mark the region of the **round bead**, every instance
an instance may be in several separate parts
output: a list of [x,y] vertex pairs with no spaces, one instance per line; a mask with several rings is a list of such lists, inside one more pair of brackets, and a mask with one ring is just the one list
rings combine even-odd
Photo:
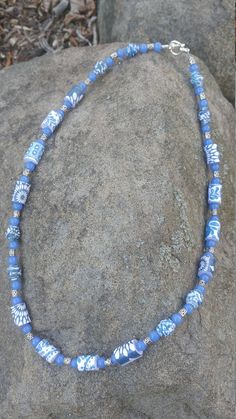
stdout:
[[186,303],[184,306],[185,311],[186,309],[187,314],[191,314],[194,310],[194,306],[191,304]]
[[21,325],[21,329],[24,335],[25,334],[32,332],[32,327],[30,323],[28,323],[24,324],[22,327]]
[[201,108],[201,110],[208,107],[208,100],[206,99],[201,99],[203,100],[199,100],[198,105],[200,110]]
[[117,52],[117,56],[119,59],[123,59],[125,56],[125,54],[124,49],[120,48],[118,48]]
[[138,351],[143,351],[147,349],[147,344],[142,340],[138,340],[140,341],[136,342],[135,346]]
[[153,48],[155,52],[159,52],[157,53],[161,52],[162,48],[162,46],[160,42],[156,42],[155,44],[154,42],[154,48]]
[[206,291],[206,289],[201,285],[197,285],[195,288],[195,290],[199,292],[204,295]]
[[105,58],[105,62],[108,67],[111,68],[115,63],[115,62],[111,56],[109,56]]
[[183,317],[178,313],[176,313],[171,316],[171,320],[176,324],[174,325],[180,325],[183,321]]
[[19,261],[19,258],[16,256],[9,256],[8,259],[8,264],[11,265],[17,265]]
[[97,78],[97,76],[95,72],[93,71],[88,74],[88,78],[91,82],[95,82]]
[[196,96],[199,95],[201,95],[199,94],[204,92],[204,91],[203,87],[199,86],[198,86],[194,88],[194,91]]
[[190,72],[199,72],[199,66],[198,65],[194,63],[195,64],[190,64],[189,68]]
[[11,240],[8,244],[8,247],[11,249],[17,249],[21,246],[20,245],[19,241],[15,240],[12,241]]
[[77,369],[77,358],[73,358],[70,363],[70,366],[73,368]]
[[56,357],[54,362],[59,366],[65,365],[64,364],[64,358],[65,358],[63,354],[58,354]]
[[158,341],[161,337],[159,333],[154,329],[155,330],[150,331],[149,334],[150,340],[154,343]]
[[106,367],[105,358],[103,357],[98,357],[97,362],[97,367],[100,369],[104,369]]
[[140,44],[139,47],[139,51],[142,53],[147,53],[148,51],[148,45],[144,43],[145,44]]
[[22,284],[20,280],[13,280],[15,281],[11,281],[11,289],[14,290],[21,290],[22,288]]
[[17,217],[10,217],[8,221],[9,225],[16,226],[18,226],[20,223],[20,219]]
[[40,337],[36,336],[35,335],[31,342],[33,347],[36,347],[38,344],[42,339]]

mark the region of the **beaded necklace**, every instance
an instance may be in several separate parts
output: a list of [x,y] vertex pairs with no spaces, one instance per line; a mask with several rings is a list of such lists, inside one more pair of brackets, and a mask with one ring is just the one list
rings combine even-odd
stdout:
[[[203,85],[203,78],[195,61],[188,48],[178,41],[172,41],[166,46],[158,42],[147,44],[130,44],[124,48],[120,48],[105,59],[96,63],[93,69],[88,75],[85,81],[81,81],[72,87],[65,97],[61,107],[50,112],[41,124],[41,135],[29,147],[24,156],[24,166],[23,173],[16,182],[12,198],[12,206],[13,214],[9,219],[6,235],[8,242],[9,251],[7,271],[11,286],[11,311],[13,320],[39,355],[48,362],[59,366],[67,365],[80,371],[93,371],[116,365],[125,365],[141,357],[149,345],[156,343],[160,339],[173,333],[177,326],[183,322],[185,316],[190,314],[202,304],[204,297],[206,286],[212,279],[216,260],[214,253],[215,248],[219,241],[220,231],[220,222],[217,214],[221,201],[222,186],[219,174],[219,153],[216,145],[212,140],[210,121],[211,117]],[[58,127],[63,120],[67,112],[75,108],[85,95],[89,85],[93,84],[97,78],[103,75],[116,64],[140,54],[144,54],[150,51],[160,53],[168,49],[173,55],[185,54],[189,61],[190,84],[192,84],[197,101],[198,109],[198,117],[203,138],[203,148],[205,153],[207,165],[212,175],[208,185],[208,204],[209,214],[205,228],[204,251],[200,259],[197,275],[197,285],[186,295],[185,304],[177,312],[160,321],[154,329],[150,331],[144,339],[133,339],[117,347],[108,358],[99,355],[85,354],[72,358],[66,356],[46,339],[40,337],[33,332],[31,321],[27,307],[22,297],[22,275],[18,250],[20,246],[20,216],[28,197],[31,185],[30,176],[35,170],[45,150],[45,143]]]

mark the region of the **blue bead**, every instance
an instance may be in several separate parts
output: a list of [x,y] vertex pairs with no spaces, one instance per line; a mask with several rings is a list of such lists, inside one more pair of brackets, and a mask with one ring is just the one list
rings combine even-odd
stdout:
[[221,225],[220,224],[219,217],[215,215],[209,218],[206,224],[205,233],[205,243],[206,247],[215,247],[219,241],[220,237],[220,229]]
[[147,345],[144,341],[140,340],[135,344],[136,349],[139,351],[143,351],[147,349]]
[[212,129],[211,128],[209,124],[207,123],[208,124],[203,124],[201,121],[201,130],[203,133],[208,132]]
[[150,331],[149,334],[150,335],[148,335],[152,342],[157,342],[161,337],[158,332],[154,329],[155,330]]
[[31,182],[30,178],[27,176],[23,175],[22,174],[19,178],[20,181],[26,183],[30,184]]
[[177,325],[180,325],[183,321],[183,317],[178,313],[176,313],[171,316],[171,320]]
[[187,314],[191,314],[194,310],[194,306],[190,304],[187,303],[182,307],[186,309],[187,313]]
[[64,360],[65,358],[63,354],[58,354],[56,357],[54,362],[59,366],[62,366],[64,364]]
[[19,278],[21,275],[21,270],[20,266],[16,265],[12,265],[8,266],[7,270],[8,276],[10,280],[14,280],[19,279]]
[[148,51],[148,45],[144,43],[145,44],[140,44],[139,47],[139,51],[142,53],[147,53]]
[[13,211],[20,211],[24,208],[24,204],[23,204],[16,202],[12,202],[12,207]]
[[171,334],[175,329],[176,326],[174,322],[169,318],[167,319],[161,320],[159,324],[157,325],[156,330],[161,336],[167,336]]
[[154,51],[159,53],[160,51],[161,53],[162,48],[162,44],[159,42],[155,42],[154,45]]
[[208,282],[212,279],[215,267],[216,259],[214,255],[210,252],[205,252],[201,257],[200,259],[198,273],[198,278],[203,280],[203,281],[207,283]]
[[204,287],[200,285],[196,285],[195,290],[200,292],[200,293],[204,295],[206,291]]
[[201,95],[199,94],[204,92],[204,91],[203,87],[199,86],[198,86],[194,88],[195,95]]
[[201,293],[195,289],[189,292],[186,297],[186,303],[191,305],[195,308],[198,308],[199,305],[202,304],[203,300],[203,296],[202,293]]
[[88,79],[92,82],[95,82],[97,78],[97,76],[95,72],[91,71],[88,75]]
[[20,234],[20,229],[18,225],[9,225],[5,234],[6,238],[13,243],[13,248],[15,248],[15,242],[19,243],[20,242],[16,242],[20,239],[21,232]]
[[219,163],[211,163],[210,166],[210,168],[212,172],[217,171],[221,170],[220,169],[220,167]]
[[208,107],[208,100],[206,99],[201,99],[201,101],[200,99],[198,103],[199,109],[203,109]]
[[116,365],[118,363],[117,359],[116,359],[114,354],[112,354],[110,358],[111,360],[112,365]]
[[42,140],[39,139],[33,142],[32,142],[30,146],[26,152],[24,158],[24,163],[28,163],[29,162],[35,164],[33,165],[37,165],[39,162],[43,154],[45,149],[43,140]]
[[102,61],[99,61],[95,64],[93,72],[94,71],[97,74],[95,75],[102,76],[107,71],[108,67],[106,63],[107,62]]
[[97,367],[100,369],[104,369],[106,366],[105,362],[105,358],[103,357],[99,357],[97,361]]
[[219,208],[221,203],[222,187],[221,182],[219,177],[213,177],[209,183],[208,190],[208,203],[211,210]]
[[194,87],[196,90],[197,88],[201,89],[203,85],[203,78],[201,74],[197,71],[195,71],[191,73],[190,81],[191,83]]
[[212,139],[207,139],[203,141],[204,149],[205,147],[206,146],[210,146],[208,145],[212,146],[213,142]]
[[12,202],[24,205],[25,204],[30,191],[30,186],[31,186],[29,178],[26,176],[20,176],[19,180],[17,180],[14,190],[12,198]]
[[23,302],[23,301],[22,297],[18,296],[14,297],[12,297],[11,300],[11,304],[12,306]]
[[206,107],[202,108],[198,113],[198,116],[199,120],[203,126],[204,125],[205,125],[209,123],[211,119],[211,115],[209,109]]
[[64,117],[65,113],[60,109],[56,109],[58,110],[53,110],[49,112],[49,113],[43,121],[41,125],[42,132],[48,137],[50,137],[62,121]]
[[139,51],[139,46],[135,44],[129,44],[125,49],[125,55],[128,57],[132,57],[136,55]]
[[17,217],[10,217],[8,221],[9,225],[16,226],[18,226],[20,223],[20,219]]
[[14,290],[18,290],[22,289],[22,284],[20,280],[19,279],[17,280],[11,281],[11,289]]
[[22,327],[21,325],[21,329],[24,335],[25,334],[32,332],[32,327],[30,323],[28,323],[24,324]]
[[35,347],[39,344],[38,343],[42,340],[40,337],[36,336],[35,335],[31,341],[32,346]]
[[122,59],[126,56],[125,55],[124,49],[120,48],[118,48],[117,52],[117,56],[118,58]]
[[109,56],[105,58],[105,62],[106,64],[109,68],[113,66],[115,63],[116,62],[112,59],[113,58]]
[[16,256],[9,256],[8,259],[8,264],[11,265],[17,265],[19,261],[19,258]]
[[33,172],[35,170],[36,166],[33,162],[29,161],[28,161],[24,163],[24,168],[30,170],[28,171]]
[[199,66],[198,65],[194,63],[195,64],[190,64],[189,69],[190,72],[199,72]]
[[12,241],[11,240],[8,244],[8,247],[11,249],[16,249],[20,247],[20,245],[19,241],[15,240]]
[[77,369],[77,358],[73,358],[70,363],[70,366],[73,368]]

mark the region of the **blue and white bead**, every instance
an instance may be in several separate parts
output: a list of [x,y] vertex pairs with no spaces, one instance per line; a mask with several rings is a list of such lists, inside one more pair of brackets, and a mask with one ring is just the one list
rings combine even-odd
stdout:
[[100,76],[104,74],[108,69],[108,68],[107,64],[103,61],[98,61],[95,65],[93,70],[96,75]]
[[32,142],[25,154],[24,159],[24,163],[32,162],[33,163],[36,165],[38,164],[43,154],[45,149],[43,140],[37,140],[33,142]]
[[134,57],[139,51],[139,45],[130,43],[126,48],[126,55],[129,57]]
[[206,225],[205,235],[205,239],[206,247],[215,247],[219,241],[220,237],[220,229],[221,225],[220,224],[219,217],[217,216],[211,216],[207,222]]
[[20,276],[21,278],[21,268],[17,265],[12,265],[7,268],[7,271],[9,279],[14,281],[15,280],[19,279]]
[[208,202],[210,209],[218,209],[221,203],[222,189],[220,178],[214,177],[213,177],[210,182],[208,188]]
[[80,84],[73,86],[73,87],[67,94],[64,99],[64,105],[69,109],[75,108],[78,103],[83,99],[85,91],[86,91],[86,87],[85,83],[80,83]]
[[169,318],[167,319],[161,320],[159,324],[157,325],[156,329],[157,333],[161,336],[167,336],[169,335],[175,330],[176,326],[174,322],[170,319]]
[[203,76],[197,71],[195,71],[191,73],[191,77],[190,78],[191,84],[195,86],[193,87],[199,87],[203,86]]
[[[12,202],[20,204],[23,206],[25,204],[30,191],[30,183],[27,182],[22,180],[18,180],[15,187],[12,198]],[[22,179],[25,176],[21,176]]]
[[55,130],[64,118],[64,113],[63,111],[59,109],[60,110],[52,110],[43,121],[41,125],[42,130],[45,135],[49,137]]
[[18,326],[22,326],[31,322],[31,320],[26,306],[25,302],[21,302],[23,303],[14,304],[16,305],[11,306],[11,310],[12,316],[14,323]]
[[20,234],[20,229],[18,225],[9,225],[5,234],[7,239],[10,241],[17,240],[21,239],[20,238],[21,232]]
[[219,152],[217,149],[217,144],[210,142],[212,143],[207,144],[204,146],[204,150],[206,155],[207,164],[209,165],[215,163],[219,163],[220,161],[219,156]]
[[210,281],[212,278],[214,273],[216,260],[215,255],[210,252],[206,252],[201,256],[199,265],[198,274],[198,278],[206,282]]
[[202,305],[203,300],[203,296],[200,292],[196,290],[191,290],[187,295],[186,299],[186,303],[191,305],[195,308],[197,308],[201,303]]
[[80,371],[94,371],[99,369],[98,366],[98,360],[99,358],[96,354],[95,356],[91,355],[80,355],[82,356],[78,356],[76,360],[77,364],[77,369]]
[[200,120],[201,124],[205,124],[204,125],[209,123],[211,119],[211,115],[209,110],[207,109],[209,108],[204,108],[200,110],[198,114],[199,122]]
[[53,363],[55,359],[60,352],[58,349],[51,344],[45,339],[42,339],[37,345],[35,348],[36,352],[44,359],[48,362],[51,363]]
[[136,345],[138,341],[137,339],[133,339],[128,342],[116,348],[113,352],[111,357],[112,363],[116,364],[125,365],[143,356],[143,351],[137,349]]

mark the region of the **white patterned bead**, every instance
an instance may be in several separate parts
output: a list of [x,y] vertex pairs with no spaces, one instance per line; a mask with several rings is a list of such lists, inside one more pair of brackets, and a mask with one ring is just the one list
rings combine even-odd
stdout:
[[31,322],[31,320],[25,303],[23,302],[15,305],[11,306],[11,310],[12,316],[14,323],[18,326],[23,326],[23,325]]
[[156,328],[156,330],[160,336],[167,336],[171,334],[175,329],[176,326],[174,322],[170,319],[164,319],[163,321],[162,319]]
[[12,198],[12,202],[13,202],[25,205],[23,204],[25,204],[30,191],[30,187],[31,185],[29,183],[18,180],[15,187]]
[[215,163],[219,163],[220,159],[219,158],[219,153],[217,149],[217,144],[213,143],[211,144],[205,145],[204,148],[206,155],[207,163],[210,164]]
[[50,344],[46,339],[42,339],[37,345],[35,348],[36,352],[43,358],[48,362],[51,363],[55,360],[56,357],[60,352],[57,348]]
[[116,348],[113,352],[111,359],[113,363],[118,363],[122,365],[125,365],[143,356],[143,351],[139,351],[136,347],[137,339],[133,339],[128,342]]
[[80,371],[93,371],[98,370],[97,362],[98,360],[98,356],[88,355],[82,355],[77,357],[77,369]]
[[196,290],[193,290],[187,294],[186,301],[187,304],[191,304],[194,308],[197,308],[203,301],[203,297],[201,293]]
[[58,110],[52,110],[43,121],[41,125],[41,126],[43,133],[44,134],[48,137],[49,136],[53,133],[59,124],[60,124],[64,117],[64,112],[60,109]]

